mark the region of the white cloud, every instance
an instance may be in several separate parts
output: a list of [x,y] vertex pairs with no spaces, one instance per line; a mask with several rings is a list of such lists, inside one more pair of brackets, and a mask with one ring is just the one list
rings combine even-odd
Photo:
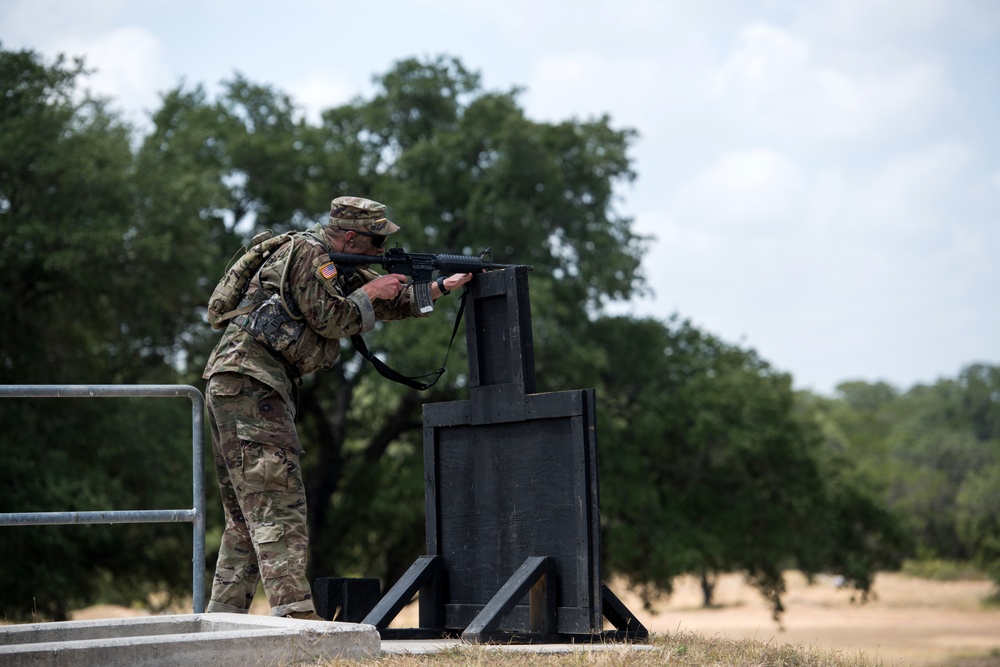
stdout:
[[[965,304],[990,301],[989,288],[997,276],[991,248],[997,248],[997,234],[985,232],[955,206],[970,175],[970,148],[949,141],[888,158],[865,172],[837,166],[806,166],[773,149],[730,152],[683,184],[676,196],[637,216],[637,227],[660,239],[645,262],[658,305],[639,307],[642,312],[678,311],[724,339],[753,346],[778,367],[795,371],[799,385],[826,392],[845,377],[888,377],[907,384],[950,362],[957,373],[961,359],[949,345],[983,337],[977,332],[985,319],[982,308]],[[988,349],[990,344],[980,340],[978,349]]]
[[458,14],[471,21],[503,31],[512,42],[545,47],[555,44],[560,49],[569,46],[577,50],[581,44],[599,45],[598,40],[615,44],[627,49],[634,45],[641,45],[641,39],[658,35],[661,39],[670,38],[682,31],[694,16],[704,12],[697,7],[690,8],[660,0],[577,0],[567,1],[507,0],[498,3],[494,0],[417,0],[417,4],[434,11],[451,14]]
[[128,119],[137,124],[145,123],[144,112],[159,107],[159,94],[176,83],[165,63],[164,45],[151,28],[133,25],[112,27],[127,5],[123,0],[80,0],[70,3],[57,0],[24,0],[5,4],[0,15],[8,39],[13,39],[14,45],[5,40],[5,48],[16,48],[22,45],[42,53],[48,61],[61,53],[69,58],[83,57],[86,68],[93,73],[79,83],[99,96],[110,98],[115,107],[124,111]]
[[809,176],[800,217],[808,226],[810,237],[827,249],[840,248],[855,261],[870,262],[874,271],[894,257],[910,254],[920,256],[940,249],[940,244],[953,236],[962,218],[960,196],[963,181],[969,177],[970,150],[961,144],[946,142],[892,157],[868,169],[848,170],[841,166],[822,166]]
[[75,0],[69,3],[62,0],[14,0],[0,3],[0,15],[5,34],[4,42],[11,40],[18,44],[23,43],[45,52],[58,52],[67,34],[91,38],[105,30],[112,19],[119,14],[126,4],[126,0]]
[[875,47],[890,50],[919,43],[926,44],[960,35],[964,38],[986,36],[1000,29],[1000,6],[992,0],[882,0],[875,2],[868,0],[838,0],[833,2],[813,2],[804,4],[796,23],[811,33],[837,40],[848,40],[864,49]]
[[938,109],[945,93],[941,68],[931,63],[921,61],[895,66],[870,60],[862,67],[851,69],[818,58],[808,38],[761,21],[747,26],[737,34],[732,51],[711,78],[710,93],[718,109],[730,123],[775,137],[828,141],[851,139],[884,138],[924,126]]
[[525,105],[531,109],[532,116],[541,120],[558,121],[570,116],[592,117],[607,113],[611,115],[616,125],[647,126],[648,110],[656,93],[651,89],[650,82],[658,79],[660,63],[653,57],[608,57],[592,52],[570,52],[539,57],[533,69],[525,97]]
[[798,167],[786,156],[769,148],[756,150],[733,152],[722,156],[706,170],[682,186],[670,207],[672,217],[676,224],[686,227],[699,227],[739,234],[748,233],[776,233],[794,224],[796,214],[801,207],[803,180]]
[[308,120],[313,123],[319,123],[321,111],[350,102],[359,93],[353,82],[347,79],[332,77],[325,72],[313,70],[287,83],[284,89],[298,106],[303,109]]
[[165,66],[163,47],[159,39],[147,29],[138,27],[125,27],[110,32],[98,39],[88,42],[65,42],[62,49],[68,53],[85,53],[88,68],[96,70],[88,80],[89,85],[95,92],[113,98],[116,103],[127,109],[153,110],[159,106],[159,94],[174,84],[169,69]]
[[954,205],[955,188],[969,160],[970,150],[960,144],[949,142],[931,146],[896,157],[888,162],[870,181],[858,184],[854,199],[846,201],[845,209],[852,213],[853,225],[878,238],[890,238],[898,242],[918,239],[947,224],[951,217],[948,208]]

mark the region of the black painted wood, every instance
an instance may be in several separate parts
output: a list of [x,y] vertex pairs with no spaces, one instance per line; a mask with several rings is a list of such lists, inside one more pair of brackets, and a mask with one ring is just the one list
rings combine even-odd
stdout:
[[406,572],[392,587],[365,618],[362,622],[380,629],[386,628],[389,624],[412,599],[419,589],[430,581],[435,573],[439,571],[440,565],[438,555],[419,556]]
[[381,595],[380,582],[375,578],[359,578],[319,577],[314,580],[313,587],[314,600],[317,614],[324,619],[355,623],[361,622],[378,603]]
[[[528,592],[530,599],[530,633],[542,632],[551,633],[554,628],[554,616],[555,612],[553,596],[546,593],[545,584],[554,577],[554,569],[552,559],[547,557],[529,557],[502,586],[473,620],[462,635],[463,640],[478,644],[482,635],[493,633],[497,629],[504,618]],[[547,591],[552,592],[551,585]]]
[[[597,474],[596,440],[592,409],[593,389],[525,397],[526,402],[556,403],[568,414],[558,418],[549,406],[534,412],[547,418],[484,425],[456,424],[452,413],[438,405],[425,407],[425,433],[427,553],[442,555],[449,582],[448,604],[484,606],[531,553],[552,556],[556,564],[555,593],[560,607],[588,609],[585,619],[576,614],[558,617],[559,632],[589,632],[601,630],[599,554],[599,509],[593,481]],[[450,425],[442,428],[433,422],[435,414]],[[519,625],[502,628],[527,632],[527,626]],[[445,614],[448,627],[455,628]]]
[[606,585],[601,584],[602,599],[604,614],[617,631],[624,633],[631,638],[644,640],[648,638],[648,631],[642,623],[636,619],[634,615]]
[[466,334],[469,359],[470,390],[493,385],[513,384],[519,386],[521,394],[535,392],[535,375],[528,284],[528,272],[525,266],[512,269],[478,274],[471,284],[466,317]]

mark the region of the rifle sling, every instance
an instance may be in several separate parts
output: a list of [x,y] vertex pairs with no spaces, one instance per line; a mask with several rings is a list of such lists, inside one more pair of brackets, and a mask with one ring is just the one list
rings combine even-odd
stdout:
[[[434,385],[446,371],[446,364],[463,315],[468,291],[467,285],[459,298],[459,306],[453,330],[442,366],[436,371],[422,375],[414,376],[406,376],[390,367],[370,352],[362,336],[357,334],[351,336],[352,343],[359,354],[369,361],[382,376],[390,380],[420,391],[428,389]],[[434,378],[427,382],[421,381],[422,378]]]

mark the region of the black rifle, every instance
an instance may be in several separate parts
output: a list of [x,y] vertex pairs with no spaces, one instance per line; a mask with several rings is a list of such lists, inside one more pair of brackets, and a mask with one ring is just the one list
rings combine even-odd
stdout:
[[[497,269],[514,268],[521,265],[499,264],[492,262],[492,252],[488,249],[478,257],[451,254],[409,253],[396,246],[382,255],[374,256],[336,253],[329,253],[329,259],[339,266],[353,267],[360,266],[380,266],[388,272],[412,277],[417,305],[421,313],[430,313],[433,309],[430,287],[435,271],[443,275],[459,273],[477,273]],[[529,271],[533,268],[529,265],[524,265]]]
[[[374,256],[336,253],[328,253],[329,259],[341,267],[382,266],[387,272],[412,277],[416,301],[421,314],[433,311],[430,287],[435,272],[447,275],[458,273],[477,273],[497,269],[515,268],[519,266],[532,270],[530,265],[497,264],[493,262],[491,250],[487,249],[479,257],[451,254],[407,253],[402,248],[396,247],[389,250],[383,255]],[[406,376],[391,368],[370,352],[360,334],[351,336],[351,340],[358,352],[374,366],[378,372],[386,378],[418,390],[424,390],[432,387],[444,373],[450,350],[460,323],[465,303],[465,293],[463,293],[449,344],[442,365],[437,371],[420,376]],[[433,378],[425,382],[422,378]]]

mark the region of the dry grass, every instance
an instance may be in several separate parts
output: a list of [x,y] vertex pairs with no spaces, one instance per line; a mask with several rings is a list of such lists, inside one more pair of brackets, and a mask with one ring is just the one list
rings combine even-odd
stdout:
[[883,665],[882,661],[859,653],[851,655],[841,652],[745,639],[707,638],[699,634],[683,632],[666,635],[654,633],[650,646],[614,645],[591,649],[581,647],[568,653],[543,654],[490,646],[463,646],[437,654],[421,655],[390,655],[362,662],[338,661],[319,663],[323,667],[347,667],[352,665],[388,667],[477,667],[481,666],[534,667],[658,667],[664,665],[683,667],[747,666],[752,667],[874,667]]

